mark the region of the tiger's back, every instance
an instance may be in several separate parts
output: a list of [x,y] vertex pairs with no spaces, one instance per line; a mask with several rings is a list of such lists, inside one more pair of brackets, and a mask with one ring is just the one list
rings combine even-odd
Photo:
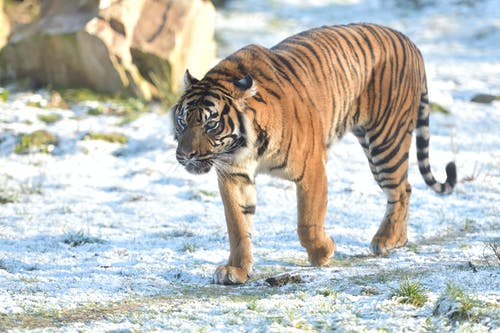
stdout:
[[[278,85],[286,85],[288,92],[298,97],[300,104],[309,106],[323,124],[328,125],[323,128],[322,136],[327,144],[333,142],[355,126],[369,126],[376,122],[383,111],[390,108],[397,112],[399,106],[408,103],[418,103],[422,89],[425,83],[425,74],[421,55],[416,46],[402,34],[391,29],[373,25],[349,25],[345,26],[324,27],[306,31],[285,40],[271,49],[281,64],[281,68],[286,74],[283,81],[278,75]],[[397,92],[400,96],[390,96]]]
[[375,180],[387,196],[386,214],[371,244],[374,253],[380,254],[407,243],[406,227],[411,187],[407,180],[408,154],[413,130],[417,127],[417,153],[420,171],[426,183],[439,193],[450,193],[456,182],[456,171],[453,162],[447,166],[448,180],[444,183],[437,183],[430,170],[428,153],[429,139],[429,111],[423,58],[415,45],[400,32],[369,23],[311,29],[290,37],[270,49],[255,45],[245,47],[221,61],[199,81],[186,74],[187,90],[175,108],[178,119],[178,158],[186,167],[205,172],[212,166],[216,167],[230,236],[231,254],[227,265],[218,269],[214,278],[217,283],[236,283],[244,281],[251,270],[249,231],[256,204],[254,177],[258,172],[267,172],[295,182],[297,186],[298,214],[298,233],[302,245],[307,249],[312,264],[324,265],[335,249],[335,242],[324,232],[327,198],[326,160],[328,147],[348,132],[352,132],[358,139],[366,155]]
[[[270,49],[254,45],[247,46],[224,60],[206,75],[215,79],[241,77],[249,73],[260,88],[253,99],[248,102],[250,108],[254,109],[256,122],[263,131],[259,133],[261,140],[257,140],[261,153],[267,156],[304,154],[317,146],[329,146],[353,128],[357,134],[362,134],[364,128],[370,128],[388,118],[405,113],[405,117],[400,117],[392,132],[405,127],[411,131],[416,124],[418,105],[425,86],[425,74],[422,58],[417,48],[402,34],[393,30],[373,25],[348,25],[312,29],[286,39]],[[283,171],[278,160],[266,163],[267,171],[279,174]],[[271,136],[266,133],[280,129],[285,132],[279,137]],[[296,180],[300,175],[300,170],[290,170],[289,174]],[[395,133],[382,133],[388,136]]]

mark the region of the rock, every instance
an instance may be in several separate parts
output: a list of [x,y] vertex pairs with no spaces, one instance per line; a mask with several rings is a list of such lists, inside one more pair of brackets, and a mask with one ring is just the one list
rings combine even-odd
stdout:
[[4,6],[4,1],[0,0],[0,48],[4,46],[6,44],[8,36],[10,32],[10,23],[7,16],[3,10]]
[[228,1],[229,0],[212,0],[213,3],[216,8],[223,7],[225,7]]
[[[215,18],[215,10],[211,2],[199,0],[193,1],[167,1],[168,4],[165,9],[165,1],[146,0],[140,17],[148,19],[140,19],[137,24],[132,37],[132,55],[133,61],[138,67],[142,75],[152,82],[157,79],[150,74],[161,74],[166,70],[170,69],[173,80],[171,82],[175,91],[181,86],[186,68],[197,77],[203,76],[213,65],[215,58],[214,26]],[[159,61],[164,55],[168,55],[168,68]],[[157,15],[158,11],[164,15]]]
[[145,0],[131,1],[109,0],[84,0],[76,1],[54,0],[41,0],[40,20],[31,23],[14,27],[8,43],[0,53],[0,81],[30,78],[37,84],[67,88],[82,87],[105,93],[128,95],[149,99],[160,96],[167,89],[171,91],[176,90],[182,81],[183,72],[187,68],[196,75],[201,76],[211,67],[215,58],[214,25],[215,10],[210,1],[196,0]]
[[278,275],[270,277],[265,280],[269,285],[273,287],[287,285],[285,284],[298,283],[302,283],[304,282],[301,276],[297,274],[283,273]]
[[56,91],[51,93],[50,99],[48,102],[47,107],[50,108],[70,109],[70,107],[68,103],[67,103],[59,92]]
[[500,100],[500,96],[498,96],[487,94],[483,94],[479,93],[481,94],[477,94],[472,97],[471,101],[476,103],[487,104],[491,103],[496,100]]

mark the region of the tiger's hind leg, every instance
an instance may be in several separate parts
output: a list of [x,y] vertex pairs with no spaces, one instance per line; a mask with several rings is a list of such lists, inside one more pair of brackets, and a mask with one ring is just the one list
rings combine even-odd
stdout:
[[373,176],[386,195],[387,200],[385,215],[380,226],[371,243],[371,249],[373,253],[378,255],[387,254],[390,249],[405,246],[407,242],[407,227],[409,200],[411,193],[411,186],[407,180],[408,164],[408,153],[411,142],[412,121],[400,127],[397,135],[390,135],[391,140],[378,139],[388,133],[377,132],[377,129],[367,132],[363,129],[359,128],[355,129],[354,133],[361,144],[367,157]]

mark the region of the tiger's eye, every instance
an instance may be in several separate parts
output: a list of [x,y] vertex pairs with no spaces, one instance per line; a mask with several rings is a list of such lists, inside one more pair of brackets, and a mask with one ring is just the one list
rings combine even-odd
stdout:
[[205,125],[205,130],[208,132],[215,130],[219,125],[219,122],[214,120],[210,120],[212,121],[208,121]]
[[186,123],[184,118],[181,116],[179,116],[178,119],[178,124],[182,127],[186,127]]

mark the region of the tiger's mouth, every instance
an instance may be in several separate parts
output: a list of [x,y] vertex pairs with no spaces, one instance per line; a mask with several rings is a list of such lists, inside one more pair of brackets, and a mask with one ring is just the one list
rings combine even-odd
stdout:
[[213,163],[211,159],[200,160],[192,159],[180,159],[178,158],[179,163],[184,166],[184,167],[189,173],[194,174],[203,174],[208,173],[211,169]]

